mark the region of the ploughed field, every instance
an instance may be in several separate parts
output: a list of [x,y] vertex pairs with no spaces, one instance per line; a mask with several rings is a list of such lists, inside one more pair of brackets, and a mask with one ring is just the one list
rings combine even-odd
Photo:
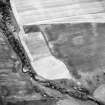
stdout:
[[78,80],[86,85],[91,86],[91,84],[95,84],[93,85],[96,86],[104,82],[104,75],[105,69],[104,71],[105,63],[105,23],[79,23],[71,24],[67,23],[69,24],[59,24],[43,25],[42,24],[41,29],[43,32],[45,37],[48,42],[48,45],[51,50],[52,54],[57,58],[63,61],[66,65],[71,74],[75,77],[74,78]]

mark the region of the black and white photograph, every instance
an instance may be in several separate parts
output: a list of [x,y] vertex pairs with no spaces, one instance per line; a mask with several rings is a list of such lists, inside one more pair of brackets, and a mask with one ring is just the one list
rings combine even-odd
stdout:
[[105,0],[0,0],[0,105],[105,105]]

